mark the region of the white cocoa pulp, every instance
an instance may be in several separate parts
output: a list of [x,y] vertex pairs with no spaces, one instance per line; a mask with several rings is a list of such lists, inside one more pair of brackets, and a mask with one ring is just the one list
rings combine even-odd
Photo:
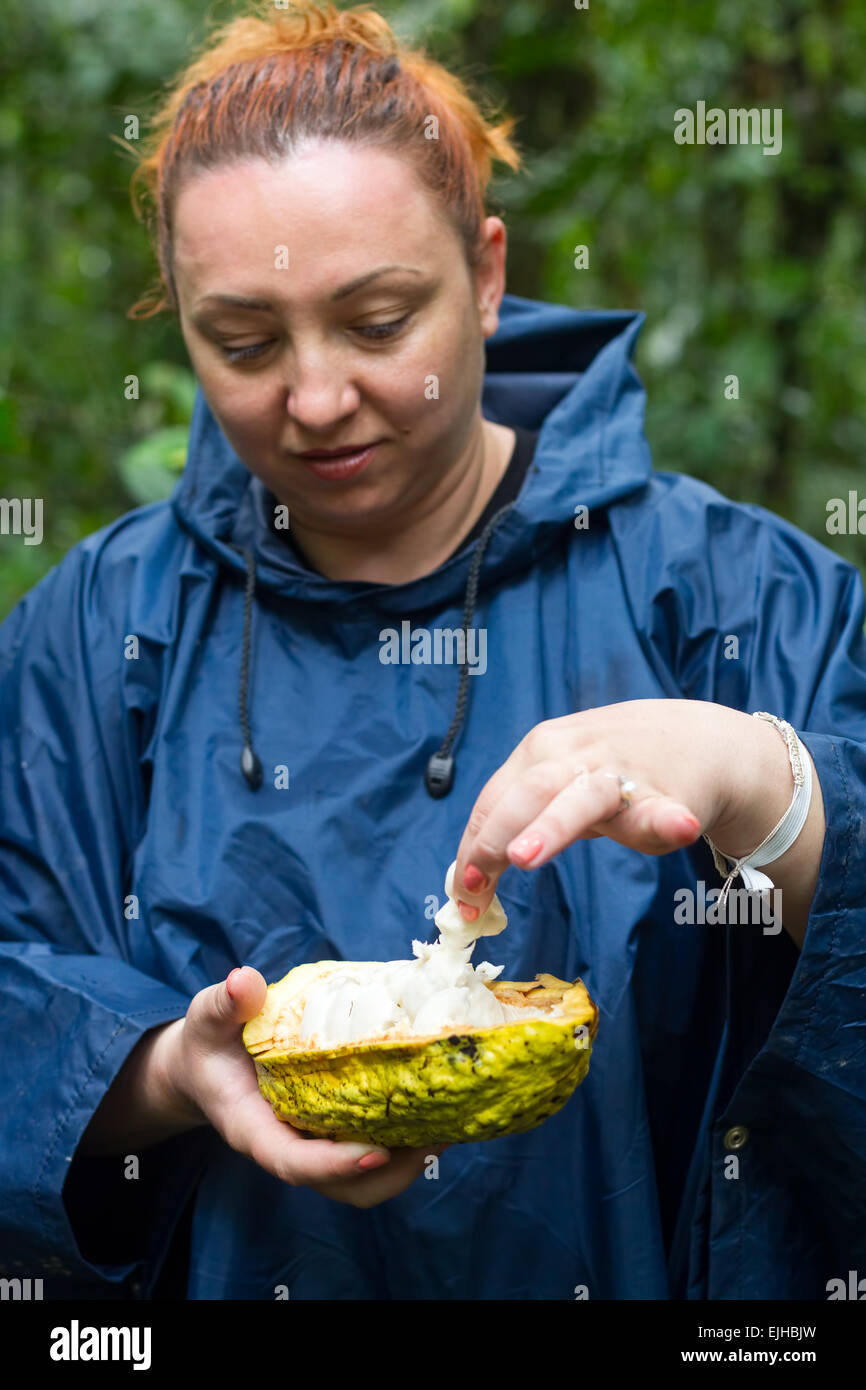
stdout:
[[299,1029],[300,1040],[313,1047],[338,1046],[375,1038],[439,1034],[452,1028],[486,1027],[518,1020],[547,1019],[559,1016],[559,1010],[517,1006],[500,1002],[484,983],[496,979],[505,967],[483,962],[474,968],[469,961],[478,938],[500,934],[507,926],[507,917],[496,895],[487,910],[472,924],[463,920],[453,895],[456,860],[448,870],[445,886],[447,901],[434,917],[440,939],[434,943],[412,942],[413,960],[346,963],[309,991]]

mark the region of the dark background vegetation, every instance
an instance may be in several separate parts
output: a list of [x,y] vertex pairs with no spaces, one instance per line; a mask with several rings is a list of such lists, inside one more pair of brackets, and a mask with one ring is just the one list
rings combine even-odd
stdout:
[[[648,391],[647,429],[656,467],[700,476],[733,498],[767,505],[866,570],[866,535],[829,536],[826,501],[866,485],[860,463],[866,450],[866,319],[863,289],[866,182],[866,6],[856,0],[592,0],[586,11],[561,0],[413,0],[379,6],[400,34],[418,41],[521,118],[515,134],[525,157],[525,172],[496,178],[492,206],[509,227],[508,290],[578,307],[641,308],[648,314],[636,359]],[[125,315],[156,273],[147,240],[128,203],[131,165],[113,139],[131,112],[145,120],[162,83],[187,62],[192,44],[245,5],[197,0],[39,0],[34,8],[6,9],[0,113],[0,269],[3,279],[0,343],[0,495],[44,498],[45,540],[40,547],[0,535],[0,617],[82,536],[169,487],[180,466],[194,383],[178,326],[167,314],[143,323]],[[782,107],[784,144],[778,157],[763,156],[760,146],[679,146],[673,141],[674,110],[702,99],[711,107]],[[141,400],[124,400],[126,374],[141,376]],[[590,246],[590,269],[575,270],[573,247]],[[740,400],[725,400],[724,379],[739,376]]]

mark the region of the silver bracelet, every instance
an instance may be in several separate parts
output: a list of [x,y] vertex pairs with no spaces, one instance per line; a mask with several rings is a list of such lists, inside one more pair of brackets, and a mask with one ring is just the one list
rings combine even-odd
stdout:
[[[760,873],[755,866],[767,864],[777,859],[788,850],[798,837],[806,820],[811,803],[813,780],[811,764],[807,757],[802,756],[802,746],[795,731],[789,723],[767,712],[753,712],[753,717],[764,719],[775,726],[786,743],[795,784],[792,800],[789,807],[777,824],[754,850],[737,860],[719,850],[705,833],[703,837],[711,849],[716,867],[726,880],[719,901],[720,907],[726,898],[733,878],[739,873],[747,890],[760,890],[762,894],[774,888],[772,880],[765,874]],[[728,861],[733,862],[733,869],[728,869]]]

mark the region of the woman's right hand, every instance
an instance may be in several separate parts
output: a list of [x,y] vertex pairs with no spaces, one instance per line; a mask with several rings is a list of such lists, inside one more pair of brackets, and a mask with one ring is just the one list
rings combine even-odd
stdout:
[[263,1009],[268,985],[259,971],[246,965],[231,972],[226,981],[202,989],[191,1001],[186,1016],[160,1028],[150,1060],[168,1110],[191,1126],[209,1122],[232,1148],[291,1186],[303,1185],[337,1201],[362,1208],[374,1206],[402,1192],[420,1175],[430,1154],[440,1155],[448,1145],[394,1150],[371,1144],[309,1137],[279,1119],[259,1090],[254,1064],[242,1041],[242,1027]]

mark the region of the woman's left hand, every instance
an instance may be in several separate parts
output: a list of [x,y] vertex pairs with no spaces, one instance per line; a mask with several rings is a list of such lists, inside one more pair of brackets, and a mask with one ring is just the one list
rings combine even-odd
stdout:
[[[455,880],[465,918],[471,921],[490,904],[499,878],[510,863],[522,868],[538,868],[575,840],[605,836],[647,854],[660,855],[688,845],[699,836],[734,824],[736,799],[753,752],[762,745],[752,716],[717,703],[678,699],[641,699],[605,706],[546,721],[534,727],[485,785],[473,808],[459,847]],[[623,808],[618,774],[634,783],[631,806]]]

